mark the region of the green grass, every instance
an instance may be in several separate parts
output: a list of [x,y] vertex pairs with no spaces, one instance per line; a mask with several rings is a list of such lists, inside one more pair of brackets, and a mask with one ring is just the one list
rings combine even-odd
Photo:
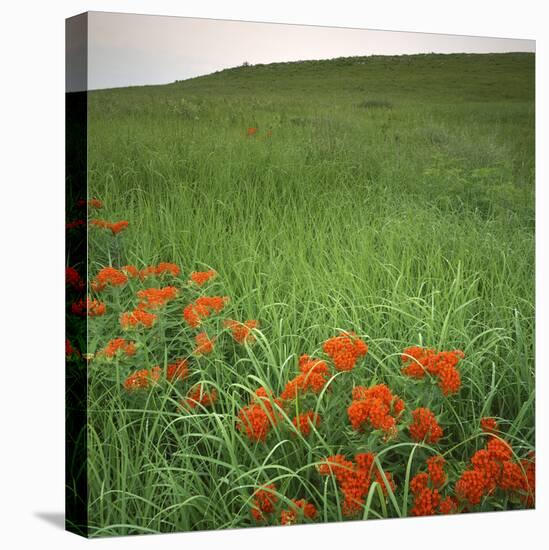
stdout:
[[[89,94],[89,194],[105,202],[104,219],[129,221],[129,228],[115,238],[90,228],[90,275],[106,265],[148,265],[170,260],[183,269],[181,285],[190,271],[212,268],[219,273],[207,292],[232,297],[224,317],[260,320],[256,345],[239,348],[223,333],[214,356],[191,360],[191,380],[129,397],[120,385],[127,373],[190,355],[193,331],[185,325],[180,313],[190,298],[189,289],[165,311],[156,327],[136,337],[141,346],[135,359],[106,364],[94,360],[89,366],[89,507],[91,536],[249,526],[252,491],[262,484],[275,481],[281,499],[306,498],[318,508],[317,522],[341,520],[340,495],[333,480],[318,475],[314,466],[328,455],[374,451],[385,471],[393,473],[398,488],[385,499],[374,484],[364,507],[364,518],[404,516],[412,505],[407,483],[433,451],[410,441],[404,425],[396,440],[385,444],[378,435],[353,433],[346,415],[352,386],[385,382],[406,401],[408,411],[420,405],[432,408],[444,429],[444,438],[433,448],[448,459],[449,488],[460,474],[472,453],[486,443],[477,426],[481,416],[497,416],[505,436],[520,458],[534,447],[534,56],[530,54],[462,55],[355,58],[243,67],[169,85],[98,91]],[[265,444],[252,444],[235,427],[235,417],[261,384],[280,392],[296,371],[300,354],[321,355],[321,343],[341,330],[353,330],[369,343],[369,353],[351,373],[338,374],[314,405],[324,420],[308,439],[293,435],[289,425],[277,426]],[[402,377],[399,354],[410,344],[465,351],[460,367],[463,384],[458,395],[444,399],[436,388]],[[112,314],[90,321],[89,351],[96,351],[121,333],[115,313],[132,307],[138,283],[101,296]],[[217,388],[220,398],[214,409],[197,408],[193,413],[180,413],[176,404],[197,380]],[[504,498],[486,498],[477,510],[511,509],[521,505]],[[210,329],[222,333],[221,319],[213,319]],[[258,137],[246,137],[246,127],[258,127]]]

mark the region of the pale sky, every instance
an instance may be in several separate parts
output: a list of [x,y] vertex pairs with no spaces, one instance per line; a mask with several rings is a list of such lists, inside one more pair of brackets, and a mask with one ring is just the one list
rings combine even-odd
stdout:
[[114,13],[90,12],[88,20],[88,89],[95,89],[148,84],[162,84],[206,74],[222,69],[240,65],[245,61],[251,64],[314,59],[327,59],[345,56],[386,55],[424,53],[451,53],[460,52],[475,53],[535,51],[535,41],[529,40],[479,37],[294,25]]

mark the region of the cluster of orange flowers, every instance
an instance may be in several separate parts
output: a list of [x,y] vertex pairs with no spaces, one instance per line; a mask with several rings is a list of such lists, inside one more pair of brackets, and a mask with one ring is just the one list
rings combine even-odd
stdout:
[[158,383],[161,377],[162,373],[161,367],[157,366],[150,369],[142,369],[135,372],[127,377],[123,384],[124,388],[129,391],[133,391],[152,387]]
[[313,411],[307,411],[298,415],[293,418],[292,422],[297,431],[304,437],[307,437],[310,433],[312,426],[318,427],[320,423],[321,419],[320,415]]
[[97,219],[90,220],[90,224],[100,228],[110,229],[113,235],[115,235],[119,233],[128,227],[129,223],[128,221],[109,222],[105,220]]
[[86,226],[86,221],[82,219],[78,219],[70,222],[67,222],[65,226],[66,230],[70,230],[75,229]]
[[323,360],[311,358],[309,355],[303,354],[299,360],[299,366],[300,374],[289,380],[280,396],[281,400],[293,400],[299,395],[305,394],[309,392],[319,394],[326,385],[329,379],[329,369],[327,363]]
[[229,297],[213,296],[201,296],[192,303],[184,307],[183,316],[185,320],[191,328],[196,328],[201,324],[202,320],[210,316],[214,312],[219,314],[229,301]]
[[157,265],[148,266],[139,271],[135,266],[131,265],[124,266],[122,269],[130,273],[133,278],[137,277],[144,279],[153,276],[157,276],[170,275],[176,277],[180,274],[180,268],[175,264],[167,262],[162,262]]
[[252,517],[257,521],[262,521],[266,519],[266,516],[274,513],[276,504],[279,500],[276,490],[276,484],[267,484],[256,490],[253,495],[251,513]]
[[121,314],[120,319],[120,323],[122,328],[126,330],[139,327],[151,328],[156,321],[157,315],[153,314],[142,309],[138,308],[130,312],[125,312]]
[[313,504],[304,499],[290,499],[294,507],[281,511],[281,525],[292,525],[298,523],[299,517],[301,516],[310,520],[313,520],[317,514],[317,509]]
[[107,285],[115,287],[123,286],[127,283],[128,279],[127,275],[122,271],[112,267],[105,267],[100,270],[91,284],[92,289],[96,292],[100,292],[105,289]]
[[177,296],[178,292],[177,288],[170,286],[160,288],[150,288],[137,291],[137,297],[141,300],[138,304],[138,309],[159,309],[165,306],[169,301],[174,300]]
[[215,270],[207,270],[209,271],[197,272],[192,272],[190,275],[190,280],[199,286],[203,285],[217,274]]
[[109,358],[112,358],[116,356],[118,352],[121,352],[128,357],[131,357],[135,355],[137,349],[135,343],[128,341],[123,338],[117,338],[109,341],[104,349],[99,353]]
[[414,496],[414,504],[411,510],[411,514],[415,516],[424,516],[440,514],[449,514],[457,511],[457,500],[450,496],[443,498],[440,491],[446,482],[447,478],[444,469],[445,459],[441,456],[433,456],[427,460],[427,472],[420,472],[413,477],[410,482],[410,487],[411,491]]
[[244,433],[251,441],[264,443],[272,427],[276,425],[281,419],[281,415],[277,408],[282,406],[281,401],[276,399],[264,388],[259,388],[255,393],[249,405],[240,410],[238,416],[238,426],[240,431]]
[[498,489],[508,492],[512,495],[516,495],[529,507],[533,506],[535,497],[535,457],[534,453],[519,462],[513,461],[513,450],[509,444],[495,435],[491,435],[485,447],[474,453],[470,460],[471,468],[464,471],[454,487],[457,497],[467,505],[474,506],[479,504],[483,497],[491,495]]
[[409,427],[410,436],[415,441],[420,442],[424,441],[432,444],[437,443],[443,434],[443,430],[438,423],[433,412],[427,408],[422,408],[420,407],[412,411],[412,422]]
[[435,349],[431,349],[414,346],[405,349],[401,357],[403,365],[402,372],[407,376],[418,379],[423,379],[426,375],[430,375],[438,379],[438,383],[441,390],[444,395],[449,395],[458,392],[461,386],[461,380],[459,372],[456,367],[457,364],[464,356],[463,352],[458,350],[452,351],[442,351],[440,352]]
[[396,425],[398,420],[405,408],[403,400],[393,394],[387,386],[383,384],[379,384],[368,388],[361,386],[355,387],[352,392],[352,396],[353,400],[347,411],[349,419],[353,428],[358,431],[362,431],[366,429],[382,430],[388,438],[396,435]]
[[212,406],[217,400],[218,396],[217,390],[213,389],[208,391],[204,388],[203,384],[197,384],[188,393],[186,401],[181,404],[193,409],[200,405],[206,407]]
[[88,200],[82,199],[80,199],[76,204],[80,207],[87,207],[96,209],[100,209],[104,206],[102,201],[96,198],[92,198]]
[[88,298],[84,299],[81,299],[76,302],[72,304],[71,309],[72,313],[80,316],[84,316],[95,317],[104,315],[106,312],[106,305],[103,303],[95,299]]
[[[130,391],[145,389],[152,387],[158,383],[162,377],[163,371],[162,367],[157,365],[150,369],[141,369],[129,375],[123,384],[124,389]],[[171,382],[185,379],[188,375],[188,363],[184,358],[176,362],[167,366],[166,373],[166,379]]]
[[347,516],[354,516],[362,509],[367,494],[373,481],[377,481],[380,485],[385,496],[388,491],[387,484],[393,492],[395,485],[390,472],[383,472],[375,462],[375,453],[361,453],[354,456],[354,462],[346,459],[343,455],[330,456],[318,468],[320,475],[333,475],[337,482],[338,486],[344,497],[342,508],[343,514]]
[[[262,486],[253,493],[251,512],[252,517],[258,522],[265,521],[270,517],[274,516],[279,500],[276,485],[273,483]],[[292,525],[298,523],[300,519],[306,519],[313,520],[317,514],[317,509],[313,504],[304,499],[291,499],[291,507],[280,512],[280,525]]]
[[328,339],[323,345],[323,350],[332,360],[337,371],[349,371],[354,368],[358,359],[366,355],[368,351],[368,347],[366,343],[361,340],[354,332],[342,333],[338,336]]
[[213,351],[216,339],[214,338],[210,338],[206,332],[202,332],[195,335],[195,340],[196,346],[193,352],[196,355],[207,355]]
[[230,330],[235,341],[240,344],[244,344],[246,343],[250,344],[255,341],[255,337],[251,330],[258,328],[259,324],[258,320],[248,320],[244,322],[241,322],[233,320],[224,320],[224,326]]

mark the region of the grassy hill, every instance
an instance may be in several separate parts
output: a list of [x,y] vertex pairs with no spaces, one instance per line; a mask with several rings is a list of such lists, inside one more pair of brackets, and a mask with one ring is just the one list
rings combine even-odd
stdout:
[[[208,292],[232,297],[224,316],[260,321],[257,344],[248,348],[222,344],[211,359],[192,356],[194,332],[182,322],[183,296],[162,329],[136,336],[141,345],[135,359],[117,366],[120,376],[183,356],[192,358],[189,384],[200,381],[218,390],[217,408],[182,420],[173,404],[186,396],[188,385],[170,387],[170,396],[135,404],[113,380],[113,365],[90,366],[91,519],[97,534],[245,526],[254,524],[249,511],[252,488],[274,480],[285,495],[314,501],[321,521],[341,519],[335,488],[318,479],[313,465],[332,453],[351,455],[364,449],[379,453],[398,485],[394,502],[371,501],[371,516],[403,515],[412,498],[404,488],[412,448],[403,422],[396,441],[388,444],[374,434],[354,434],[345,414],[352,386],[385,383],[406,401],[408,411],[419,406],[433,409],[446,434],[437,447],[450,463],[450,488],[483,442],[478,427],[481,416],[494,416],[521,457],[534,446],[534,54],[511,53],[363,57],[239,67],[168,85],[94,91],[89,94],[89,194],[104,201],[106,220],[129,220],[128,229],[114,239],[93,227],[90,231],[90,277],[106,265],[135,264],[139,269],[163,261],[175,262],[185,273],[212,268],[219,273]],[[322,356],[321,343],[341,330],[354,331],[370,345],[367,357],[346,378],[336,377],[333,393],[313,405],[325,420],[308,441],[277,430],[264,445],[250,442],[235,427],[235,414],[248,403],[249,393],[262,384],[278,394],[295,373],[299,355]],[[449,399],[402,376],[399,355],[410,344],[463,352],[460,393]],[[90,323],[90,347],[96,351],[121,333],[117,314]],[[110,311],[131,307],[133,295],[102,296]],[[479,510],[521,507],[514,500],[484,500]],[[221,319],[206,329],[224,335]],[[421,447],[414,460],[428,456],[428,448]]]

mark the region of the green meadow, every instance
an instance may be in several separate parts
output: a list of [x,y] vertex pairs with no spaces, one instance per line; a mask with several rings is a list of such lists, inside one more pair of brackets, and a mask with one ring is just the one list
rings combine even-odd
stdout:
[[[280,509],[293,509],[291,499],[307,499],[318,511],[313,521],[297,513],[297,523],[407,516],[414,505],[409,481],[434,453],[445,457],[447,480],[440,492],[450,495],[474,452],[487,444],[479,419],[493,416],[518,461],[534,449],[534,172],[534,54],[512,53],[359,57],[239,67],[172,84],[93,91],[88,98],[88,195],[105,203],[92,217],[130,223],[117,235],[93,226],[89,228],[89,279],[105,266],[176,264],[182,273],[168,282],[131,280],[124,288],[107,289],[95,296],[107,306],[107,314],[89,320],[89,351],[97,355],[88,365],[89,524],[91,536],[216,529],[280,523]],[[278,396],[297,371],[302,353],[327,360],[331,379],[322,392],[283,407],[265,441],[251,441],[239,427],[237,416],[259,386]],[[318,467],[331,454],[353,455],[372,451],[383,471],[391,473],[396,485],[372,483],[358,515],[349,518],[342,513],[342,494],[333,476],[319,476]],[[377,430],[353,431],[347,415],[353,387],[385,384],[407,404],[394,438],[387,442]],[[409,346],[464,351],[458,366],[462,384],[456,395],[444,396],[432,380],[414,380],[402,374],[401,352]],[[179,297],[165,307],[152,329],[122,330],[118,315],[135,307],[139,288],[176,285]],[[213,352],[199,358],[192,352],[197,331],[184,322],[183,308],[200,294],[231,297],[223,311],[206,319],[201,329],[218,338]],[[351,372],[337,372],[322,350],[322,343],[343,331],[353,331],[370,347]],[[188,359],[189,377],[131,393],[122,386],[126,377],[138,370],[167,365],[180,358]],[[420,406],[432,409],[445,435],[435,444],[413,441],[409,436],[410,411]],[[459,505],[460,512],[524,508],[523,500],[499,489],[474,506]],[[264,484],[276,485],[277,510],[258,523],[251,515],[254,491]],[[233,342],[223,320],[258,320],[253,342],[243,345]],[[96,353],[117,336],[136,342],[137,354],[106,360]],[[180,407],[195,383],[218,393],[214,406]],[[307,437],[295,430],[290,420],[307,408],[322,418]],[[191,271],[216,270],[218,275],[200,289],[186,282]]]

